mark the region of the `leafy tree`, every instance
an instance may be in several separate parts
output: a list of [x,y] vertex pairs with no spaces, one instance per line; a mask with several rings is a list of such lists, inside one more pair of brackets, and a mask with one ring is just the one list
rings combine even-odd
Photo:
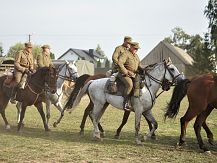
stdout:
[[0,44],[0,56],[4,55],[3,54],[3,48],[1,42]]
[[7,54],[8,57],[10,57],[14,58],[16,54],[18,51],[23,49],[24,48],[24,44],[23,44],[19,42],[20,43],[17,43],[13,46],[10,47],[9,50]]
[[205,9],[204,13],[208,20],[209,20],[209,24],[208,26],[210,30],[210,45],[215,53],[215,58],[217,58],[217,0],[209,0],[208,3],[208,4],[205,8]]
[[101,68],[101,62],[99,61],[97,61],[97,68]]
[[176,28],[172,30],[173,34],[173,36],[168,37],[163,40],[174,45],[185,50],[189,55],[191,55],[194,60],[193,64],[190,69],[195,73],[204,73],[212,71],[216,70],[215,69],[215,63],[214,61],[212,49],[210,48],[209,43],[207,40],[207,34],[204,39],[199,35],[198,34],[194,35],[190,35],[186,33],[180,28]]
[[108,68],[110,68],[110,62],[107,58],[105,62],[105,67]]
[[38,56],[42,51],[41,46],[37,45],[33,45],[32,52],[34,58],[37,58],[37,54]]
[[104,57],[105,57],[105,53],[104,52],[101,48],[99,44],[98,44],[95,50],[97,53]]
[[51,59],[55,59],[55,54],[51,52],[50,55]]

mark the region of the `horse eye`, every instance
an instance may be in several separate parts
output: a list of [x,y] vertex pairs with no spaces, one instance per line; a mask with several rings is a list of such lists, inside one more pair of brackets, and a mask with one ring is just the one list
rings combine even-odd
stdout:
[[170,68],[171,71],[174,71],[174,68]]

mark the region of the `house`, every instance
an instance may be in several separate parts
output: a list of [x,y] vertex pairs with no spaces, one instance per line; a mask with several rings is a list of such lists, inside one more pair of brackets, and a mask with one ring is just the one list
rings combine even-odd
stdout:
[[145,66],[156,63],[161,62],[165,59],[170,58],[171,59],[173,64],[177,67],[180,72],[182,72],[188,77],[193,75],[190,70],[189,67],[193,64],[193,60],[191,56],[188,54],[182,49],[172,45],[164,41],[162,41],[149,53],[148,54],[148,55],[142,59],[141,63],[144,67]]
[[107,57],[103,56],[98,53],[93,49],[85,50],[79,49],[75,49],[71,48],[69,49],[62,55],[57,59],[62,60],[75,60],[73,61],[82,60],[87,60],[92,63],[93,63],[95,68],[98,67],[105,67],[105,62],[106,64]]

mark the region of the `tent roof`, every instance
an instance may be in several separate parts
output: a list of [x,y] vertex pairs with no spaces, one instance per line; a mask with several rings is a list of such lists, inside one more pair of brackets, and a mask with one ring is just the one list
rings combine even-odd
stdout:
[[159,48],[163,48],[162,51],[165,47],[166,48],[173,54],[178,58],[185,64],[188,65],[192,65],[193,63],[193,58],[182,49],[178,47],[172,45],[164,41],[162,41],[150,52],[149,53],[142,61],[143,62],[147,56],[152,55],[152,54],[154,50],[154,49]]

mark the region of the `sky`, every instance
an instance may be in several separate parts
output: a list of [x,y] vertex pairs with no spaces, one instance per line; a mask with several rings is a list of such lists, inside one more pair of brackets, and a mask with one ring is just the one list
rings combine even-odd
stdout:
[[112,54],[116,46],[122,45],[124,36],[131,36],[135,42],[139,42],[141,49],[137,52],[141,60],[161,41],[172,34],[171,30],[176,27],[181,27],[187,34],[198,34],[202,35],[208,31],[208,21],[203,13],[208,0],[126,0],[0,0],[0,42],[3,46],[4,54],[8,52],[9,47],[15,45],[18,41],[23,43],[28,41],[28,35],[31,34],[31,42],[37,45],[50,44],[51,50],[55,55],[57,59],[60,56],[70,48],[83,49],[95,49],[99,44],[107,57],[111,60]]

